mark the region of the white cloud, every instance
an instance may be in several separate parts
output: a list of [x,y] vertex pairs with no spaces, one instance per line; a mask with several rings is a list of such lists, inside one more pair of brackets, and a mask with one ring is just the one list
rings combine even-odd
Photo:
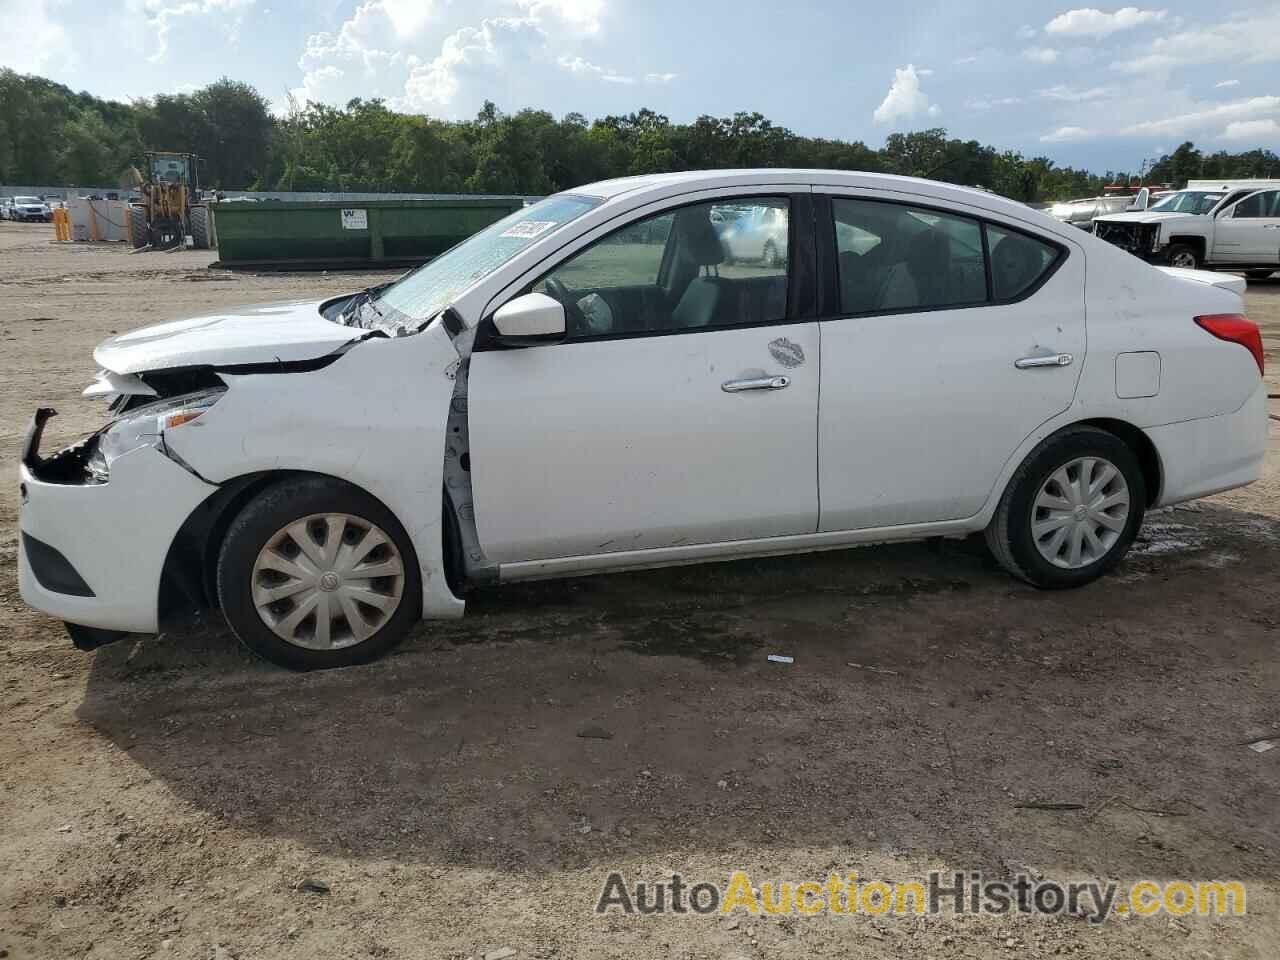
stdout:
[[646,73],[643,80],[647,83],[660,84],[667,84],[677,79],[679,75],[673,72],[667,72],[663,73]]
[[979,61],[979,57],[974,55],[963,57],[953,61],[954,65],[961,66],[976,63]]
[[1240,16],[1209,26],[1189,29],[1163,37],[1158,37],[1136,48],[1131,59],[1118,60],[1112,64],[1113,68],[1132,73],[1166,70],[1189,65],[1216,63],[1252,63],[1280,61],[1280,44],[1275,41],[1280,32],[1280,8],[1266,13]]
[[1241,82],[1237,79],[1230,79],[1221,81],[1215,84],[1215,88],[1219,89],[1237,87]]
[[583,76],[593,76],[605,82],[625,84],[630,84],[636,82],[634,77],[619,74],[611,68],[601,67],[579,56],[572,57],[562,56],[557,59],[558,65],[572,73]]
[[126,11],[128,15],[142,18],[155,33],[155,51],[146,58],[152,62],[160,62],[167,56],[169,35],[174,26],[183,19],[193,17],[214,17],[220,20],[225,35],[232,41],[236,39],[245,14],[256,0],[128,0]]
[[1023,50],[1021,55],[1025,59],[1032,62],[1046,65],[1055,63],[1059,58],[1060,55],[1057,49],[1042,47],[1037,47],[1033,46]]
[[1035,37],[1038,31],[1032,25],[1022,25],[1017,32],[1017,36],[1021,39],[1028,40]]
[[604,0],[515,0],[516,4],[524,11],[526,17],[537,19],[551,15],[563,20],[586,33],[596,33],[600,27],[600,23],[604,10]]
[[504,17],[483,20],[479,27],[464,27],[444,39],[440,53],[429,62],[414,64],[405,83],[403,98],[394,102],[393,106],[422,112],[434,106],[448,106],[455,100],[465,76],[487,71],[506,70],[545,51],[547,36],[537,19],[532,17],[517,18]]
[[1199,110],[1160,119],[1143,121],[1123,128],[1121,132],[1127,135],[1164,134],[1182,135],[1217,127],[1220,123],[1248,120],[1280,113],[1280,96],[1263,96],[1218,105]]
[[1040,143],[1067,143],[1078,142],[1089,139],[1095,135],[1090,130],[1077,126],[1062,126],[1051,132],[1040,137]]
[[931,104],[928,96],[921,90],[919,79],[920,75],[912,63],[895,71],[895,77],[885,98],[873,114],[873,118],[876,123],[889,123],[900,118],[908,118],[921,114],[937,116],[940,111],[936,105]]
[[1264,120],[1238,121],[1229,123],[1221,135],[1223,139],[1240,140],[1246,140],[1250,139],[1259,140],[1267,139],[1273,143],[1280,138],[1280,124],[1274,118]]
[[1012,97],[985,99],[972,99],[965,102],[965,107],[972,110],[985,111],[1000,107],[1020,105],[1026,102],[1024,98],[1014,96]]
[[4,26],[4,40],[0,52],[0,63],[20,73],[39,73],[55,61],[68,58],[69,40],[66,30],[53,18],[48,0],[0,0],[0,21]]
[[1081,89],[1073,88],[1060,84],[1051,87],[1039,90],[1037,95],[1042,98],[1062,102],[1076,103],[1093,101],[1108,97],[1112,91],[1103,87],[1096,87]]
[[1141,10],[1135,7],[1125,7],[1110,13],[1093,8],[1073,9],[1054,18],[1045,27],[1045,33],[1067,36],[1088,36],[1101,37],[1142,25],[1161,22],[1168,16],[1166,10]]

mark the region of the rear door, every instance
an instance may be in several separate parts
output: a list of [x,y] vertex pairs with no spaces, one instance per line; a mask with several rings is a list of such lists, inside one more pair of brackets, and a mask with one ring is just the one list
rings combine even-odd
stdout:
[[[748,195],[729,198],[659,211],[614,231],[557,264],[529,286],[565,302],[570,334],[562,343],[505,350],[479,336],[470,361],[468,400],[471,473],[479,538],[488,558],[500,562],[530,561],[812,533],[817,525],[818,328],[812,312],[812,254],[812,220],[808,195]],[[798,260],[788,252],[783,263],[727,264],[718,228],[746,207],[775,210],[790,222],[790,247],[807,235],[809,255]]]
[[864,192],[839,195],[832,193],[830,247],[836,249],[835,314],[822,322],[822,386],[819,417],[821,532],[965,519],[983,507],[1005,462],[1037,426],[1070,406],[1085,353],[1084,265],[1078,249],[1048,237],[983,221],[973,214],[914,206]]
[[1280,190],[1267,190],[1248,195],[1215,219],[1213,260],[1225,263],[1245,263],[1280,264]]

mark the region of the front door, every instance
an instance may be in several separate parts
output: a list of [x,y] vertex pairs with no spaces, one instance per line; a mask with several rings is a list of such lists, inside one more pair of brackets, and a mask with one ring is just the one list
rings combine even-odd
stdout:
[[[1063,244],[955,214],[866,197],[832,197],[840,314],[822,325],[822,390],[819,416],[821,532],[962,519],[979,512],[1005,463],[1037,426],[1070,406],[1085,353],[1083,257]],[[986,275],[987,250],[991,261],[991,290]]]
[[1213,260],[1224,263],[1257,263],[1273,265],[1280,263],[1280,190],[1270,190],[1251,194],[1215,220]]
[[479,538],[488,558],[502,563],[813,533],[817,524],[817,422],[819,342],[816,322],[798,320],[790,303],[789,255],[774,261],[727,265],[720,230],[751,204],[788,214],[792,200],[782,197],[733,198],[731,211],[714,202],[681,207],[623,227],[561,263],[532,286],[565,303],[569,330],[564,342],[518,350],[487,345],[482,331],[470,361],[468,400],[471,472]]

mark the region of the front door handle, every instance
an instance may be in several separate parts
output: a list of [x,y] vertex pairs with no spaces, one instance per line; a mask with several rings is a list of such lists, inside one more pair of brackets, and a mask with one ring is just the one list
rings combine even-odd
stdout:
[[787,388],[791,383],[790,377],[783,375],[777,375],[726,381],[722,385],[722,391],[730,393],[734,393],[755,390],[777,390]]
[[1073,355],[1068,353],[1031,356],[1015,360],[1014,366],[1019,369],[1024,369],[1044,367],[1061,367],[1070,365],[1073,361]]

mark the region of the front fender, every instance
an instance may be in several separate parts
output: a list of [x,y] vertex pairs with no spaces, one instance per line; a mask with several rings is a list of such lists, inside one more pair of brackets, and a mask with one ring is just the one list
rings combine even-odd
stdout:
[[220,376],[229,385],[225,397],[196,421],[166,433],[166,445],[202,477],[219,484],[249,473],[294,470],[327,474],[353,484],[385,503],[405,528],[417,554],[422,576],[424,618],[461,617],[464,605],[446,583],[443,552],[442,499],[445,435],[458,355],[445,331],[438,323],[419,334],[395,339],[373,338],[352,347],[341,358],[319,370]]

